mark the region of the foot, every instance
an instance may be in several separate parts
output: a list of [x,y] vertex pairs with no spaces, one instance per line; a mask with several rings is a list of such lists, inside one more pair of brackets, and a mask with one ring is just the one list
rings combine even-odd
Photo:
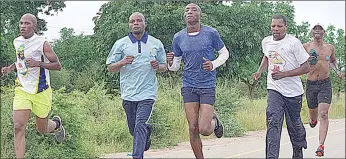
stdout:
[[152,128],[153,130],[152,125],[148,124],[147,123],[148,133],[148,134],[146,143],[144,151],[146,151],[150,148],[151,144],[151,138]]
[[62,121],[60,117],[58,116],[54,116],[52,120],[59,123],[59,127],[58,128],[54,130],[54,134],[57,142],[60,143],[64,140],[65,136],[65,130],[62,124]]
[[310,120],[309,123],[310,127],[313,128],[317,125],[317,120]]
[[293,150],[293,154],[292,158],[295,159],[303,159],[303,153],[302,148],[294,148]]
[[320,145],[317,149],[316,152],[316,156],[320,157],[324,156],[324,145]]
[[215,124],[214,134],[215,134],[217,138],[221,138],[223,135],[223,126],[216,113],[214,111],[213,118],[214,120],[215,118],[216,126]]

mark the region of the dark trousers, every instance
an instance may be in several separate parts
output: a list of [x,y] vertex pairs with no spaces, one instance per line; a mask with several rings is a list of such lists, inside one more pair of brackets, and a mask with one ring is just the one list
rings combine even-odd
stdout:
[[153,105],[155,100],[149,99],[145,100],[139,101],[129,101],[123,100],[122,104],[124,109],[126,113],[127,121],[130,134],[133,136],[133,146],[132,157],[134,158],[138,158],[142,159],[143,157],[144,151],[149,133],[148,127],[147,123],[150,117],[152,110]]
[[266,158],[279,158],[280,143],[283,121],[285,116],[287,128],[289,134],[293,149],[305,147],[303,148],[307,149],[306,135],[306,131],[301,120],[300,114],[302,105],[302,95],[294,97],[286,97],[282,95],[278,92],[273,90],[268,90],[268,105],[266,111],[267,130],[266,137]]

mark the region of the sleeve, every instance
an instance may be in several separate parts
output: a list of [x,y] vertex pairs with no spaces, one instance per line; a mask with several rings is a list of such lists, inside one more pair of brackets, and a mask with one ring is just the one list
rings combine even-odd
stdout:
[[225,46],[223,41],[220,36],[218,32],[215,30],[213,33],[213,39],[212,37],[213,41],[213,48],[217,50],[218,51],[219,51]]
[[119,61],[123,58],[123,54],[121,50],[121,47],[118,41],[113,45],[113,46],[107,58],[106,63],[108,65]]
[[296,39],[298,40],[294,43],[293,52],[294,55],[299,64],[303,64],[305,62],[309,59],[309,54],[307,53],[299,39]]
[[175,57],[179,57],[182,56],[182,52],[178,44],[179,41],[178,40],[176,36],[173,38],[172,45],[172,52],[173,52]]
[[157,59],[160,65],[161,64],[166,64],[166,55],[165,51],[164,46],[161,41],[160,43],[159,41],[159,47],[157,55]]

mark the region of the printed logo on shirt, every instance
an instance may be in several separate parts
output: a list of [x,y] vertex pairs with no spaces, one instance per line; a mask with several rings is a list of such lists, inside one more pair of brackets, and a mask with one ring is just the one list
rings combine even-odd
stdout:
[[17,51],[17,55],[18,59],[16,65],[17,69],[21,75],[26,76],[28,75],[28,71],[26,63],[26,59],[24,55],[24,52],[25,48],[24,44],[22,44],[18,47]]
[[282,58],[278,52],[271,50],[273,51],[268,51],[269,68],[272,72],[284,71],[283,70],[283,68],[286,63],[286,61]]

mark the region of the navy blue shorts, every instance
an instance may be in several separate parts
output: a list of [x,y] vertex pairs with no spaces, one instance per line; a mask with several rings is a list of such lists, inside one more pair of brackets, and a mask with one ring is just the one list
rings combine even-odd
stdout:
[[184,103],[188,103],[195,102],[202,104],[206,104],[213,105],[215,104],[216,97],[215,92],[215,88],[198,88],[184,87],[181,89],[181,93],[183,97]]

